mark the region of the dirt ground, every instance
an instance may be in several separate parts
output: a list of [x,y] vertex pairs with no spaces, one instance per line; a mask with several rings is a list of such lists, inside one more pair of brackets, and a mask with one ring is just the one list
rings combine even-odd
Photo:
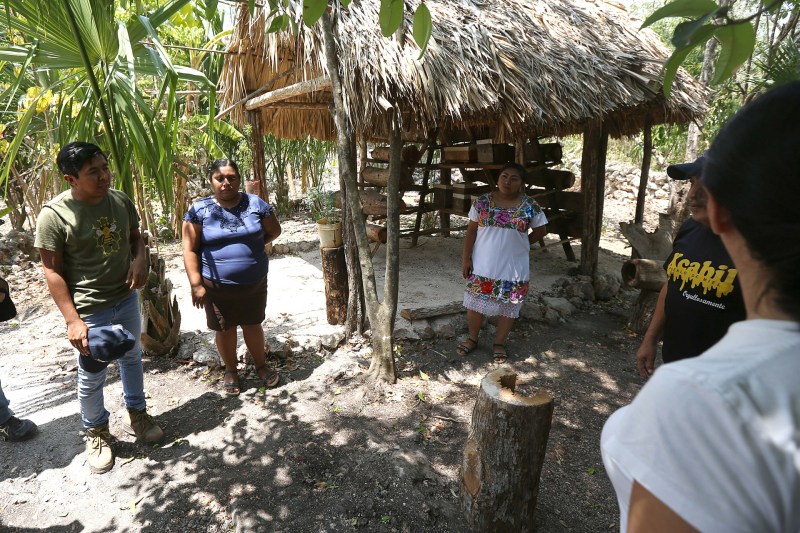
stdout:
[[[323,532],[342,531],[459,532],[467,530],[459,505],[458,471],[479,381],[493,368],[490,336],[482,336],[479,348],[465,358],[454,354],[459,338],[397,343],[398,383],[392,386],[365,383],[362,376],[369,363],[369,343],[364,340],[350,340],[335,351],[296,352],[281,362],[282,384],[274,390],[260,391],[252,373],[242,373],[244,392],[236,399],[222,394],[221,371],[175,358],[145,358],[145,386],[150,410],[165,429],[166,438],[160,446],[139,445],[121,431],[122,398],[118,372],[112,364],[105,391],[117,459],[113,470],[101,476],[88,473],[75,389],[76,361],[64,337],[63,319],[50,301],[37,264],[26,264],[12,272],[20,314],[18,321],[0,324],[0,380],[18,416],[31,418],[40,426],[37,438],[24,443],[0,443],[0,529],[7,531],[256,531]],[[624,291],[611,300],[592,305],[556,325],[518,320],[508,342],[509,364],[524,381],[554,394],[555,412],[542,474],[535,526],[541,532],[592,532],[618,529],[617,505],[599,454],[599,435],[607,415],[629,402],[641,385],[632,358],[639,341],[623,327],[635,295]],[[324,302],[318,254],[315,249],[303,255],[274,257],[271,264],[266,334],[323,335],[336,330],[324,323]],[[183,314],[183,330],[206,335],[201,312],[190,308],[177,244],[163,249]],[[539,263],[561,271],[543,273],[533,258],[535,275],[566,276],[560,250],[553,249]],[[435,270],[459,284],[456,256],[448,263],[426,268],[420,279]],[[621,246],[607,244],[603,263],[617,269],[623,258]],[[421,305],[432,299],[430,287],[420,289]],[[422,248],[439,249],[453,244],[432,241]]]

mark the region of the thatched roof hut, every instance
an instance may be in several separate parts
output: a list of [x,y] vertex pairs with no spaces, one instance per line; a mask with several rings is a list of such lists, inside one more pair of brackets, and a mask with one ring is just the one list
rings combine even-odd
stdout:
[[[340,10],[336,27],[339,60],[344,73],[346,111],[359,139],[386,138],[385,111],[387,105],[398,105],[403,114],[405,137],[422,141],[434,126],[450,140],[493,137],[497,142],[522,138],[580,133],[588,120],[601,119],[612,137],[640,132],[648,115],[653,124],[688,122],[705,110],[703,89],[684,72],[678,72],[669,102],[661,94],[661,67],[669,52],[651,30],[639,30],[623,8],[608,1],[560,0],[545,1],[515,0],[427,0],[433,19],[433,36],[423,58],[411,36],[410,15],[397,35],[384,39],[378,25],[378,0],[354,0],[348,9]],[[315,137],[329,140],[336,136],[328,106],[331,100],[319,23],[310,29],[299,24],[299,35],[265,33],[269,23],[267,9],[257,7],[252,19],[242,9],[229,49],[220,85],[222,109],[240,102],[232,111],[234,121],[243,125],[247,108],[260,112],[261,131],[285,138]],[[296,93],[297,83],[317,80],[313,91]],[[289,9],[297,21],[303,3],[291,0]],[[273,92],[286,86],[291,97]],[[406,4],[415,9],[419,0],[406,0]]]

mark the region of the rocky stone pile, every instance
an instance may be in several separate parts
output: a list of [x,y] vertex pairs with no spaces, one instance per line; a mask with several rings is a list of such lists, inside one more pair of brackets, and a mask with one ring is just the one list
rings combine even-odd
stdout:
[[[581,309],[585,309],[598,302],[608,301],[619,293],[622,282],[620,272],[607,272],[598,274],[594,280],[589,276],[570,276],[560,279],[551,290],[539,295],[530,296],[520,311],[520,319],[553,324],[566,322],[569,316]],[[466,329],[466,313],[461,312],[429,319],[420,319],[412,322],[400,317],[397,318],[395,329],[395,339],[424,340],[435,338],[452,338]],[[494,320],[489,318],[489,327],[494,327]]]
[[[630,200],[635,202],[640,184],[641,169],[631,164],[615,162],[607,164],[605,195],[620,200]],[[664,172],[655,171],[651,170],[647,186],[648,192],[648,198],[654,198],[658,200],[663,200],[668,198],[670,194],[671,181]]]

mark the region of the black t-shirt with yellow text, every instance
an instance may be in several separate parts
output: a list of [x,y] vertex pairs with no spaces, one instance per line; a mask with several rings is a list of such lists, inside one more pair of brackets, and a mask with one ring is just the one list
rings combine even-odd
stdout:
[[675,239],[672,253],[664,263],[668,278],[665,305],[666,318],[663,339],[662,355],[665,363],[700,355],[723,337],[732,323],[745,319],[745,311],[737,276],[737,271],[720,238],[705,226],[690,218],[681,227]]

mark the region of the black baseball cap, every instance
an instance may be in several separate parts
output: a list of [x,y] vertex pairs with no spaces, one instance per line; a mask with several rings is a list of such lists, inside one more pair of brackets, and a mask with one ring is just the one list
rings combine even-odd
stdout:
[[666,170],[668,176],[675,180],[687,180],[693,177],[701,178],[702,171],[705,161],[705,154],[697,158],[694,162],[688,163],[676,164],[668,166]]

